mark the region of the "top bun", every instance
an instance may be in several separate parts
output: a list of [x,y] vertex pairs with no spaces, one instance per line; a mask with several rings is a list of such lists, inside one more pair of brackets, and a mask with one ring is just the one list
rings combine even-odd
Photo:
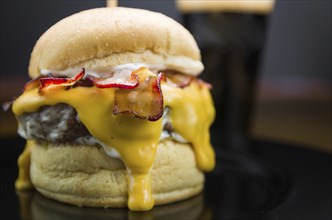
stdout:
[[192,35],[181,25],[174,20],[162,14],[145,10],[139,9],[117,7],[115,8],[100,8],[83,11],[63,19],[47,30],[40,38],[37,42],[32,52],[29,67],[29,74],[32,79],[41,75],[41,70],[56,70],[61,71],[66,69],[75,68],[114,67],[121,64],[132,63],[143,63],[153,65],[163,65],[168,69],[177,70],[189,74],[198,75],[203,69],[199,49]]

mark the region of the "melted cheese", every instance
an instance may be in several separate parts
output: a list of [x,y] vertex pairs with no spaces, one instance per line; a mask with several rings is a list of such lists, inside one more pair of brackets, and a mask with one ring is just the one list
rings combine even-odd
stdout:
[[[38,89],[33,89],[26,92],[13,102],[13,113],[18,116],[26,112],[34,112],[44,105],[54,105],[58,103],[65,103],[75,108],[81,121],[95,138],[109,148],[114,148],[120,155],[128,170],[128,206],[130,210],[148,210],[152,208],[154,204],[151,187],[151,178],[150,171],[153,165],[160,136],[163,128],[162,119],[154,122],[139,119],[126,115],[113,116],[113,110],[115,89],[111,88],[107,89],[101,89],[94,87],[77,87],[67,90],[60,88],[53,89],[42,95],[38,95]],[[183,89],[173,87],[165,83],[162,84],[162,90],[164,98],[164,105],[170,107],[170,119],[175,132],[179,134],[192,144],[196,157],[197,164],[200,169],[205,171],[209,171],[213,169],[215,163],[214,152],[210,144],[209,135],[209,128],[214,118],[215,113],[211,97],[208,89],[193,82],[191,85]],[[27,172],[22,170],[28,170],[28,162],[30,150],[26,149],[20,157],[24,157],[24,162],[19,165],[20,173]],[[20,175],[18,182],[28,181],[28,175]]]
[[33,141],[31,140],[27,142],[24,150],[21,154],[18,159],[18,164],[19,172],[18,177],[15,183],[15,188],[19,190],[23,190],[28,189],[32,187],[32,184],[30,178],[30,169],[29,171],[30,163],[30,159],[31,151],[33,148],[35,146]]

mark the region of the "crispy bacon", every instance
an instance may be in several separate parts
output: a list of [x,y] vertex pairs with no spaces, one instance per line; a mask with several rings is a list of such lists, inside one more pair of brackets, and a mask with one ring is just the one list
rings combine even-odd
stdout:
[[[180,88],[184,88],[194,81],[201,87],[206,87],[211,90],[211,85],[201,80],[189,75],[182,74],[178,72],[168,71],[164,73],[159,73],[157,76],[146,67],[142,67],[126,75],[120,74],[114,74],[113,76],[106,78],[99,78],[91,76],[87,76],[84,80],[85,71],[84,67],[81,72],[74,77],[70,78],[58,78],[54,77],[40,78],[33,79],[26,84],[23,91],[28,91],[39,86],[39,92],[41,95],[51,89],[54,88],[64,87],[68,89],[75,86],[95,86],[98,88],[116,88],[113,112],[114,115],[125,114],[132,115],[138,118],[153,121],[160,119],[163,114],[163,97],[161,87],[161,82],[167,83]],[[3,103],[3,108],[5,111],[9,109],[12,103],[12,102]]]
[[194,77],[193,76],[175,72],[171,72],[170,71],[166,72],[166,78],[168,79],[167,82],[171,84],[175,84],[177,87],[182,88],[186,87],[186,86],[190,85],[190,84],[194,79]]
[[42,78],[38,81],[40,82],[39,93],[43,94],[42,93],[50,89],[58,87],[62,87],[67,86],[65,87],[72,86],[78,81],[82,79],[85,73],[85,69],[84,68],[81,72],[74,77],[70,78],[50,78],[52,77],[46,78]]
[[137,74],[133,72],[132,72],[129,78],[128,79],[124,79],[120,74],[120,78],[119,76],[114,76],[106,78],[96,78],[92,76],[89,76],[88,79],[98,88],[115,88],[128,89],[132,89],[136,88],[139,84],[139,78]]
[[210,90],[211,90],[213,86],[209,83],[208,83],[201,79],[197,79],[197,82],[200,87],[200,88],[204,86],[206,87]]
[[163,76],[162,72],[156,76],[146,68],[142,67],[131,74],[136,74],[139,78],[139,84],[136,88],[129,90],[120,89],[116,91],[115,96],[113,115],[126,114],[133,115],[138,118],[143,119],[147,119],[151,121],[155,121],[161,118],[163,111],[163,98],[162,91],[160,85]]
[[[200,86],[204,87],[211,88],[211,85],[192,76],[174,72],[159,73],[157,76],[145,67],[142,67],[125,76],[122,74],[116,75],[106,78],[99,78],[91,76],[88,76],[83,79],[85,73],[84,69],[74,77],[70,78],[54,78],[50,77],[44,78],[38,78],[30,81],[24,86],[24,91],[27,91],[37,87],[39,82],[39,93],[41,94],[53,88],[63,87],[70,88],[74,86],[95,86],[98,88],[116,88],[113,112],[114,115],[125,114],[132,115],[138,118],[153,121],[160,119],[163,114],[163,97],[161,87],[161,81],[165,82],[180,88],[183,88],[189,85],[195,80]],[[8,109],[12,103],[2,105],[4,109]]]
[[40,78],[41,77],[33,79],[26,83],[24,87],[22,92],[28,91],[32,89],[37,88],[40,84],[39,82]]
[[74,86],[72,87],[93,87],[94,85],[91,80],[90,81],[87,77],[86,79],[82,79],[76,82]]
[[157,79],[161,82],[167,82],[166,74],[162,72],[161,71],[158,75],[159,78]]

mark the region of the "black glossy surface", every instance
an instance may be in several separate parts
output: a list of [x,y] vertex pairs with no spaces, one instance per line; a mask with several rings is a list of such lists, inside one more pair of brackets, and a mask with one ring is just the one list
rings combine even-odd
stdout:
[[15,139],[2,139],[0,151],[2,156],[1,165],[1,189],[2,219],[128,219],[132,220],[141,219],[200,219],[204,220],[221,219],[332,219],[331,205],[332,201],[332,155],[325,154],[292,146],[268,142],[252,141],[249,144],[252,154],[237,154],[225,151],[217,152],[218,162],[216,169],[207,175],[204,193],[191,199],[173,204],[156,207],[151,211],[142,213],[131,212],[126,209],[111,209],[81,208],[60,203],[47,199],[35,191],[25,192],[15,192],[14,184],[17,174],[16,159],[23,148],[24,142],[21,138]]

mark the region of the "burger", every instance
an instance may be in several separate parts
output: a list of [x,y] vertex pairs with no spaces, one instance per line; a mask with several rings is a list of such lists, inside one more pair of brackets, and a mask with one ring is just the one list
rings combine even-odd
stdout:
[[17,190],[34,188],[46,197],[63,202],[80,206],[99,207],[127,207],[131,210],[143,211],[151,209],[155,205],[170,203],[188,198],[200,193],[204,185],[204,171],[211,171],[215,164],[214,152],[210,142],[209,128],[214,119],[215,112],[210,93],[211,86],[197,77],[203,70],[199,49],[192,35],[182,26],[172,19],[162,14],[145,10],[119,7],[117,8],[100,8],[83,11],[63,19],[47,30],[36,43],[31,54],[28,72],[31,79],[25,86],[21,95],[13,101],[12,109],[18,122],[18,134],[27,140],[25,149],[18,159],[19,173],[15,185]]

